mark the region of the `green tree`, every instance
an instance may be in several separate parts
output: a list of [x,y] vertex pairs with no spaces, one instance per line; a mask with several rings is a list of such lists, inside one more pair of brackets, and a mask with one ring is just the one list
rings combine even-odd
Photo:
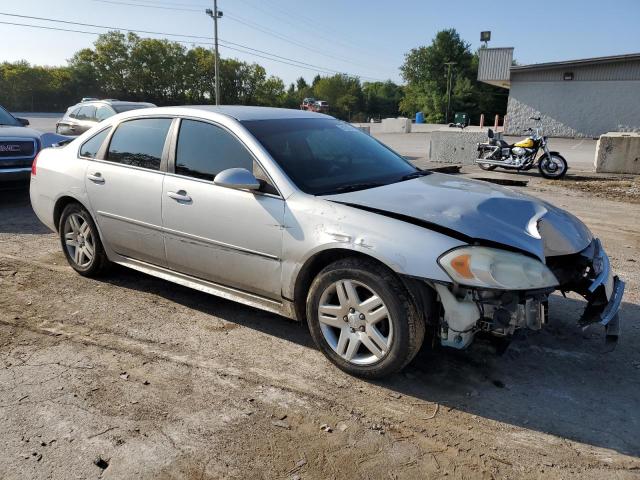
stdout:
[[477,121],[480,113],[491,114],[498,113],[503,115],[506,110],[506,95],[498,88],[477,81],[478,55],[470,51],[470,45],[462,39],[454,28],[438,32],[430,45],[412,49],[405,57],[405,61],[401,68],[401,73],[407,84],[404,97],[400,103],[400,110],[409,116],[419,111],[424,112],[427,122],[440,123],[444,121],[447,104],[447,84],[448,70],[447,63],[454,62],[451,69],[452,78],[451,107],[450,113],[461,111],[469,113],[474,121]]

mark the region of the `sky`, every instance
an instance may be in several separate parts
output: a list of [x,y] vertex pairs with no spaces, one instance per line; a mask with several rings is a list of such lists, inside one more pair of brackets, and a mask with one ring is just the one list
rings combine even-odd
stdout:
[[[407,0],[400,2],[371,0],[218,0],[218,8],[224,13],[219,22],[219,38],[228,46],[220,48],[221,56],[262,64],[268,73],[282,78],[287,84],[302,76],[309,80],[319,73],[341,72],[360,77],[363,81],[390,80],[402,83],[399,69],[407,52],[418,46],[428,45],[440,29],[455,28],[474,51],[480,46],[479,35],[482,30],[492,31],[491,47],[514,47],[514,58],[521,64],[535,63],[640,52],[640,0],[538,0],[513,6],[514,2]],[[212,42],[214,21],[203,12],[214,4],[210,0],[0,0],[0,21],[103,33],[106,29],[9,16],[4,14],[22,15],[128,29],[207,37],[196,39],[174,36],[166,38],[188,42]],[[0,62],[22,60],[41,65],[64,65],[76,50],[91,46],[98,35],[31,28],[0,23]],[[295,66],[257,56],[266,56],[264,52],[280,56],[277,60],[303,62]],[[139,34],[161,39],[162,35]],[[499,5],[510,5],[502,10]]]

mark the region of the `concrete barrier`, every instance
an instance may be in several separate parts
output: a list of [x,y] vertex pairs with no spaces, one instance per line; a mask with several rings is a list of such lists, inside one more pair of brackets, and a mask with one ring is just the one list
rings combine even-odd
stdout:
[[411,133],[412,124],[410,118],[399,117],[397,118],[386,118],[381,121],[382,129],[383,133]]
[[435,131],[430,134],[428,142],[428,151],[427,156],[430,161],[436,162],[472,165],[477,158],[477,144],[486,141],[487,137],[484,132],[459,130],[447,131]]
[[370,126],[364,125],[365,126],[354,124],[356,125],[352,124],[353,126],[364,133],[368,134],[366,135],[371,135]]
[[611,173],[640,174],[640,133],[609,132],[603,135],[601,135],[597,143],[594,165],[596,172]]

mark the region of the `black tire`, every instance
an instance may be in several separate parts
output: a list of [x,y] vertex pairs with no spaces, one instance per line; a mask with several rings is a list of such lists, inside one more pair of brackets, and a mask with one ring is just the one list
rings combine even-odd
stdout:
[[568,169],[568,165],[566,159],[557,153],[552,153],[551,156],[554,160],[554,164],[560,164],[560,167],[553,170],[550,168],[551,164],[548,156],[545,152],[545,154],[541,156],[538,162],[538,168],[540,173],[544,178],[557,180],[563,178],[566,174]]
[[[105,273],[112,265],[105,252],[96,226],[88,211],[81,205],[77,203],[70,203],[64,209],[61,215],[58,227],[59,236],[63,252],[69,264],[75,271],[84,276],[91,277],[97,277]],[[79,264],[73,256],[68,245],[66,235],[72,233],[67,231],[67,223],[72,216],[80,216],[86,223],[89,232],[86,237],[90,236],[93,248],[93,256],[88,262]],[[90,244],[86,241],[86,245]]]
[[[352,375],[369,379],[379,379],[399,371],[410,362],[421,348],[425,334],[425,322],[409,293],[398,277],[390,270],[374,261],[358,258],[348,258],[334,262],[323,269],[313,281],[308,293],[306,305],[307,320],[312,337],[318,347],[338,368]],[[318,316],[318,310],[323,293],[339,280],[350,280],[364,284],[372,289],[380,298],[389,312],[387,321],[392,323],[393,330],[388,350],[380,360],[367,365],[358,365],[341,357],[328,342],[323,333]]]
[[[496,165],[492,165],[480,163],[478,163],[478,166],[483,170],[488,171],[492,171],[496,169],[497,167]],[[485,158],[489,158],[494,154],[490,151],[482,151],[481,154],[480,158],[485,159]]]

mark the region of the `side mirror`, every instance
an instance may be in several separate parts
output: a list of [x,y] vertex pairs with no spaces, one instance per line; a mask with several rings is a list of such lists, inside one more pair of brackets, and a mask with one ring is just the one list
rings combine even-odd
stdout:
[[231,168],[222,171],[215,176],[213,184],[229,188],[248,190],[258,190],[261,185],[254,175],[246,169],[242,168]]
[[24,118],[15,118],[23,125],[21,126],[26,126],[30,125],[30,121]]

